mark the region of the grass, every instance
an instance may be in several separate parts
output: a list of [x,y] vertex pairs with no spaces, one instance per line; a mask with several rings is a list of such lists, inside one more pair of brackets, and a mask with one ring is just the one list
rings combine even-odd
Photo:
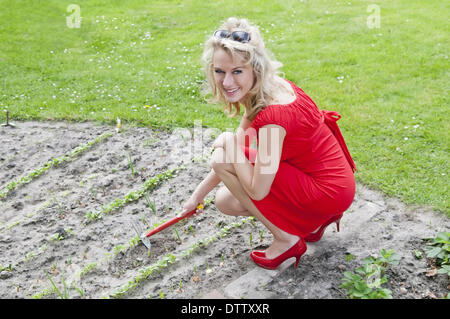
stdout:
[[[321,109],[337,110],[342,116],[339,124],[358,168],[356,176],[359,181],[410,203],[430,206],[450,216],[448,180],[449,125],[445,115],[449,104],[448,94],[449,72],[448,52],[449,44],[447,14],[450,4],[440,0],[354,1],[299,0],[269,1],[147,1],[143,0],[119,1],[76,1],[81,8],[81,28],[67,28],[66,21],[68,1],[9,1],[0,1],[0,110],[8,109],[13,120],[53,120],[96,121],[115,124],[118,117],[122,122],[162,129],[194,126],[194,120],[201,120],[203,126],[223,130],[237,127],[239,120],[226,118],[219,105],[208,105],[201,94],[201,85],[204,80],[200,59],[204,41],[224,19],[230,16],[243,16],[260,26],[264,34],[267,46],[284,65],[285,76],[305,90]],[[380,8],[380,28],[369,29],[367,24],[369,4],[377,4]]]

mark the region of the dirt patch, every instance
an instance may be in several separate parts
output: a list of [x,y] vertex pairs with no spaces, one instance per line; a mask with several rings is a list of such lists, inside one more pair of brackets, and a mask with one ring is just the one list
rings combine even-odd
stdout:
[[[200,150],[186,129],[182,138],[178,133],[157,132],[146,128],[127,127],[118,135],[112,127],[87,123],[21,122],[16,128],[0,127],[1,150],[0,159],[0,193],[11,182],[36,170],[52,159],[60,157],[108,132],[115,133],[27,182],[9,190],[0,203],[0,298],[59,298],[51,280],[63,295],[72,298],[98,298],[109,297],[132,298],[200,298],[215,290],[225,293],[228,285],[258,268],[249,257],[250,250],[271,245],[271,236],[261,224],[249,219],[226,216],[218,212],[212,201],[200,216],[186,220],[152,237],[152,248],[150,254],[143,245],[137,242],[129,220],[136,217],[147,228],[175,216],[184,202],[209,170],[207,159],[213,139],[206,136],[201,140]],[[435,237],[438,231],[449,231],[449,221],[445,216],[424,209],[407,207],[400,202],[359,185],[355,201],[342,219],[340,234],[330,226],[320,242],[310,244],[297,269],[289,268],[256,289],[273,298],[346,298],[340,286],[344,271],[361,266],[361,260],[369,255],[378,254],[382,248],[395,250],[401,256],[399,265],[391,267],[387,274],[389,281],[387,285],[395,298],[439,298],[447,295],[449,282],[446,275],[426,276],[430,266],[426,258],[417,259],[414,250],[424,250],[424,238]],[[236,292],[239,297],[253,297],[254,291],[244,290]],[[152,187],[144,187],[148,181],[153,181]],[[207,198],[214,199],[215,189]],[[114,208],[118,198],[123,203]],[[64,281],[70,289],[63,291]],[[349,253],[355,257],[347,262]]]

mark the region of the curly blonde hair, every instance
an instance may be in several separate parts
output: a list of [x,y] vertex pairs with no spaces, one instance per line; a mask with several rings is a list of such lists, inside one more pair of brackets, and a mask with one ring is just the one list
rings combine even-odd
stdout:
[[[250,33],[250,42],[243,43],[226,38],[219,38],[212,36],[206,41],[202,58],[207,81],[207,91],[213,95],[209,102],[221,102],[225,103],[224,111],[230,117],[237,117],[240,113],[240,102],[231,103],[227,102],[222,92],[216,85],[214,79],[214,71],[213,60],[214,52],[219,49],[223,49],[233,57],[238,54],[242,57],[247,64],[252,66],[254,77],[254,81],[253,86],[247,94],[242,102],[247,108],[246,118],[251,120],[274,99],[275,93],[281,89],[285,88],[285,81],[279,76],[280,72],[278,70],[283,64],[271,58],[270,53],[266,48],[261,34],[257,26],[251,25],[247,19],[239,19],[232,17],[226,20],[220,29],[231,31],[245,31]],[[234,106],[235,112],[231,113]]]

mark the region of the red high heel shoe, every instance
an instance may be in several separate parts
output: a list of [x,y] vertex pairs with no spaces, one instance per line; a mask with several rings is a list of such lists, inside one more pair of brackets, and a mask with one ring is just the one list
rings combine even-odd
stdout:
[[300,238],[299,241],[286,251],[277,257],[272,259],[265,258],[265,250],[258,250],[252,251],[250,255],[254,262],[259,266],[268,269],[272,270],[277,268],[280,264],[291,257],[295,257],[296,259],[295,266],[297,269],[300,258],[305,252],[307,248],[306,244],[302,238]]
[[303,239],[307,242],[316,242],[320,240],[327,226],[334,222],[336,223],[337,230],[339,233],[339,228],[340,220],[344,214],[340,214],[332,217],[315,232],[310,234],[306,237]]

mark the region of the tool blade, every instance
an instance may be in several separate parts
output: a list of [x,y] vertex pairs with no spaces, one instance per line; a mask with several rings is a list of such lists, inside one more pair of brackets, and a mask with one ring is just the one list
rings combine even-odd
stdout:
[[136,234],[140,240],[146,247],[149,251],[151,248],[151,243],[149,239],[145,235],[144,230],[138,220],[131,220],[130,223],[131,227],[133,228]]

